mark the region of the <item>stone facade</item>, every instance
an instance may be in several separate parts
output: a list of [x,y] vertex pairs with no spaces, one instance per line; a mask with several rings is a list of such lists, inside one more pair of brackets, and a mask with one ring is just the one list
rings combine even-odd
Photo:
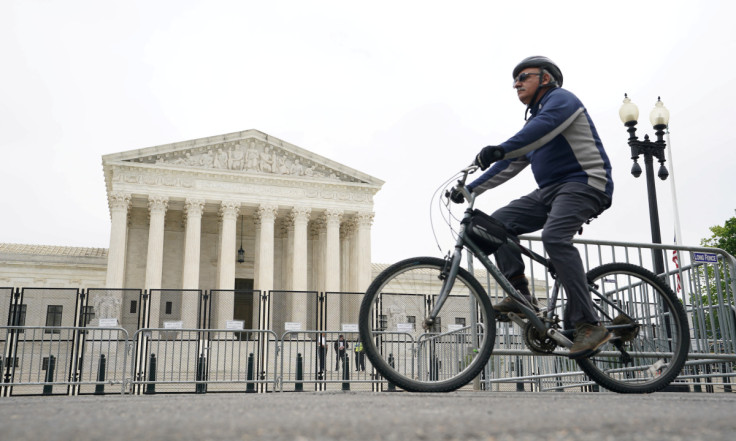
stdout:
[[67,288],[100,288],[105,286],[108,252],[107,248],[92,248],[42,245],[27,245],[0,243],[0,287],[44,287]]
[[[258,290],[327,291],[362,291],[371,282],[371,227],[373,216],[373,197],[384,183],[380,180],[258,131],[248,130],[240,132],[107,155],[102,160],[111,219],[110,245],[104,270],[96,261],[95,281],[82,280],[77,276],[60,282],[62,286],[186,290],[233,290],[237,284]],[[224,292],[213,301],[213,324],[224,327],[226,320],[233,318],[233,294]],[[56,279],[28,268],[29,281],[15,276],[5,278],[8,286],[51,286]],[[156,301],[151,311],[153,326],[160,322],[160,305]],[[133,299],[118,299],[124,307]],[[243,252],[244,260],[239,262],[238,250]],[[100,283],[99,274],[105,270],[104,280]]]

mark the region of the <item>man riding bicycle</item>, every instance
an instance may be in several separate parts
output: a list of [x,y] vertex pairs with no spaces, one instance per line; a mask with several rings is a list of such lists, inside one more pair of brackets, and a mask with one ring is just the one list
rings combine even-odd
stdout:
[[[542,229],[542,240],[551,262],[567,294],[567,300],[564,322],[566,330],[575,327],[575,338],[568,357],[575,359],[590,356],[612,336],[600,323],[588,290],[584,267],[578,251],[572,243],[573,237],[585,222],[610,207],[613,188],[610,162],[591,119],[580,100],[572,93],[562,88],[563,76],[558,66],[547,57],[533,56],[523,60],[513,70],[513,85],[521,102],[527,105],[525,126],[514,136],[497,146],[487,146],[479,152],[473,162],[486,172],[466,187],[477,195],[506,182],[530,164],[539,188],[493,213],[492,217],[501,222],[512,236],[528,233]],[[495,253],[498,266],[511,283],[533,306],[536,302],[529,290],[521,253],[509,246],[501,246]],[[516,301],[508,297],[493,308],[500,313],[522,313]],[[454,202],[463,202],[462,194],[453,193]]]

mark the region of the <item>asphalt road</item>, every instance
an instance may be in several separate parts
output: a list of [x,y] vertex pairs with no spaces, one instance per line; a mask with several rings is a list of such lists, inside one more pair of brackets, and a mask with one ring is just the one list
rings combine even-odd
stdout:
[[736,394],[674,393],[629,396],[606,393],[512,393],[498,392],[431,394],[350,392],[128,396],[35,397],[0,398],[0,441],[47,440],[203,440],[464,440],[533,441],[548,440],[709,440],[733,440],[736,436]]

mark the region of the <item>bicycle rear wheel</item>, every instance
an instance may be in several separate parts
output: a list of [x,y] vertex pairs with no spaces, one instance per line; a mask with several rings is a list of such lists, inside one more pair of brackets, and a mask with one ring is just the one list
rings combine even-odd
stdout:
[[579,365],[595,382],[612,391],[622,393],[650,393],[664,388],[679,375],[685,362],[689,348],[689,332],[685,310],[670,288],[660,279],[651,272],[639,266],[623,263],[612,263],[595,268],[587,274],[604,300],[594,298],[600,309],[599,314],[603,325],[613,327],[613,338],[601,348],[601,352],[589,358],[577,360]]
[[408,391],[419,392],[443,392],[455,390],[467,384],[481,372],[490,357],[495,337],[495,320],[489,297],[481,285],[468,271],[460,268],[452,289],[433,327],[425,330],[422,325],[434,305],[443,284],[442,272],[446,261],[431,257],[416,257],[399,262],[384,270],[370,285],[362,302],[359,314],[359,331],[368,358],[379,373],[391,383]]

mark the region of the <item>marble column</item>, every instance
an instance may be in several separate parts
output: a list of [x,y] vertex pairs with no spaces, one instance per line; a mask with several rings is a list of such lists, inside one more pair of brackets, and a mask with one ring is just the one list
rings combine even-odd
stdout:
[[[261,222],[260,218],[257,213],[253,216],[254,230],[254,236],[255,234],[254,243],[254,265],[253,263],[254,269],[253,275],[254,277],[254,284],[253,282],[254,289],[258,289],[257,286],[259,286],[259,262],[258,255],[260,247],[260,240]],[[256,321],[253,322],[256,323]]]
[[319,217],[312,222],[310,226],[311,231],[310,232],[313,241],[312,252],[312,258],[313,266],[312,270],[313,282],[312,281],[313,290],[322,292],[325,291],[324,278],[325,248],[326,234],[326,230],[324,222],[324,217]]
[[[323,227],[321,230],[322,260],[322,276],[323,286],[321,290],[325,292],[338,292],[340,288],[340,255],[339,230],[342,211],[327,209],[321,218]],[[341,305],[341,300],[340,296],[332,295],[326,299],[325,306],[328,308],[325,310],[328,330],[339,330],[341,321],[340,313]]]
[[114,192],[109,194],[109,201],[111,216],[111,230],[106,279],[106,288],[124,288],[125,265],[127,234],[128,211],[130,206],[131,196],[130,194],[118,192]]
[[340,286],[341,291],[346,292],[352,291],[351,284],[351,249],[352,251],[351,242],[353,231],[353,223],[351,218],[341,224],[340,234],[341,262],[341,281]]
[[[168,207],[168,196],[150,195],[148,202],[149,213],[150,217],[149,222],[149,231],[146,264],[145,289],[150,291],[161,289],[163,262],[165,214]],[[150,327],[157,327],[161,326],[159,319],[161,298],[160,293],[153,293],[150,297]]]
[[307,228],[311,210],[310,208],[298,207],[294,207],[290,213],[290,217],[293,223],[293,243],[291,248],[293,253],[292,264],[291,284],[290,289],[297,291],[306,291],[308,288],[307,284],[308,278],[308,247],[307,243],[308,239],[308,232]]
[[215,302],[216,306],[215,321],[215,327],[218,329],[225,329],[227,320],[232,320],[233,315],[234,299],[235,276],[236,254],[236,236],[237,220],[240,208],[240,203],[233,201],[222,201],[219,212],[221,219],[221,226],[217,286],[218,290],[229,290],[229,292],[217,292]]
[[374,218],[374,214],[370,212],[361,212],[356,215],[357,241],[357,260],[356,264],[357,270],[357,292],[364,292],[368,287],[371,282],[372,275],[371,266],[371,226]]
[[358,229],[356,217],[354,216],[350,221],[350,262],[349,291],[354,292],[359,292],[358,277],[359,270],[358,263],[359,246],[358,241]]
[[204,204],[204,200],[196,199],[187,199],[185,203],[186,228],[185,233],[185,249],[183,266],[182,285],[182,289],[199,289],[200,258],[201,248],[201,226]]
[[281,219],[282,245],[283,255],[281,269],[281,281],[282,285],[285,290],[292,290],[293,282],[293,258],[294,230],[294,223],[290,216]]
[[[273,289],[274,273],[274,238],[275,220],[278,208],[276,205],[262,204],[257,211],[256,216],[260,221],[260,226],[258,236],[257,263],[257,283],[255,289],[265,293]],[[268,326],[270,319],[262,316],[261,327]]]
[[326,236],[325,237],[324,284],[325,282],[324,290],[327,292],[336,292],[340,291],[340,223],[343,212],[342,210],[326,210],[324,215],[324,220]]
[[[185,244],[182,279],[182,290],[199,289],[200,260],[201,246],[201,222],[205,200],[188,198],[185,202],[184,213],[186,217]],[[187,292],[182,294],[182,319],[184,328],[195,328],[197,325],[197,319],[199,300],[197,293]]]
[[[303,207],[294,207],[290,213],[292,241],[290,245],[291,251],[291,267],[290,284],[289,289],[296,291],[306,291],[308,287],[308,225],[311,209]],[[292,313],[290,321],[301,322],[304,329],[308,329],[308,308],[307,303],[308,299],[306,294],[293,294],[291,308]]]

